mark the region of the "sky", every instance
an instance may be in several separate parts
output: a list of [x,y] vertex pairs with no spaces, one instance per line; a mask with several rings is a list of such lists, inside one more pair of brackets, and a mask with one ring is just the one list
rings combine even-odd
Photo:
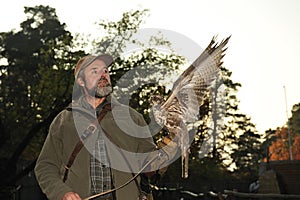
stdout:
[[123,13],[132,10],[150,9],[149,14],[141,28],[152,28],[165,29],[179,33],[190,39],[204,49],[213,36],[218,35],[219,40],[231,35],[223,65],[232,72],[232,81],[243,84],[237,94],[240,111],[251,118],[257,129],[261,133],[270,128],[274,129],[286,125],[287,117],[291,117],[292,106],[300,102],[300,55],[300,1],[296,0],[178,0],[116,0],[104,1],[96,0],[74,1],[48,0],[11,0],[1,2],[0,23],[0,32],[6,32],[19,27],[20,23],[26,19],[23,6],[48,5],[55,8],[60,21],[67,25],[67,29],[73,33],[81,33],[86,35],[95,33],[99,33],[99,28],[95,23],[101,19],[112,21],[120,19]]

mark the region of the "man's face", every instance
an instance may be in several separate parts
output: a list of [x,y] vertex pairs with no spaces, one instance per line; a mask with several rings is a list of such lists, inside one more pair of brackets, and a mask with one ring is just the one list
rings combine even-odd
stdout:
[[109,73],[108,68],[105,63],[101,60],[98,59],[93,62],[87,67],[83,70],[83,77],[82,77],[84,84],[83,86],[86,90],[90,96],[98,98],[106,97],[108,95],[112,92],[112,88]]

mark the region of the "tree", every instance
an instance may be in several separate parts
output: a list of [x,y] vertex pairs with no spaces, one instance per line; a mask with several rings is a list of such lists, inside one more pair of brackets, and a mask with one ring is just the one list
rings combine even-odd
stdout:
[[244,119],[244,123],[248,123],[249,124],[243,127],[247,129],[245,129],[242,135],[240,135],[234,143],[237,147],[236,149],[233,149],[233,154],[232,152],[231,156],[236,167],[236,168],[235,172],[245,177],[254,177],[258,176],[258,172],[259,164],[263,158],[262,156],[261,141],[260,143],[261,136],[257,133],[253,124],[251,123],[249,118]]
[[300,117],[300,103],[293,105],[292,112],[292,116],[289,120],[289,122],[291,129],[296,135],[300,135],[300,123],[299,125]]
[[[33,168],[34,162],[24,171],[19,174],[14,169],[19,158],[35,159],[47,133],[49,125],[58,112],[64,108],[71,100],[74,79],[73,74],[73,68],[78,59],[86,53],[82,51],[74,51],[76,41],[69,31],[65,31],[65,24],[60,23],[55,13],[55,9],[46,6],[38,6],[33,8],[26,7],[25,12],[28,16],[27,20],[21,23],[21,30],[4,33],[0,33],[0,54],[7,64],[1,66],[1,75],[0,86],[2,92],[0,98],[0,126],[3,131],[0,144],[3,149],[0,153],[2,158],[8,158],[6,163],[1,168],[1,184],[13,183],[20,176]],[[162,53],[141,41],[136,40],[131,37],[138,29],[148,10],[125,12],[121,20],[114,22],[101,21],[99,24],[108,35],[94,41],[95,52],[112,54],[115,58],[115,64],[110,67],[111,77],[115,90],[116,96],[122,101],[128,101],[123,96],[130,96],[129,104],[145,116],[150,123],[149,96],[155,92],[166,96],[168,92],[160,83],[160,78],[172,75],[185,62],[184,58],[174,52],[168,53]],[[256,136],[253,126],[245,116],[238,111],[238,102],[235,94],[240,84],[233,82],[230,78],[232,72],[222,67],[222,81],[225,86],[224,91],[220,83],[216,82],[215,88],[210,95],[212,100],[205,103],[200,109],[196,138],[191,148],[191,167],[193,172],[197,172],[198,168],[202,167],[208,170],[215,165],[212,175],[225,174],[226,170],[223,161],[230,158],[233,141],[240,135],[246,134],[240,138],[241,143],[251,143]],[[198,154],[204,139],[212,133],[214,136],[211,154],[206,154],[211,158],[200,160]],[[129,57],[122,57],[121,55],[125,48],[130,43],[140,44],[141,51],[133,52]],[[168,40],[157,35],[149,38],[149,43],[165,45],[171,48]],[[241,160],[241,166],[245,164],[251,166],[248,160]],[[128,72],[134,72],[134,76],[125,77]],[[203,171],[202,175],[195,173],[195,176],[203,177],[207,171]],[[224,123],[224,127],[220,128],[220,123]],[[178,170],[176,163],[173,169]],[[207,122],[211,122],[212,126],[208,126]],[[163,130],[160,134],[165,134]]]
[[[224,161],[228,163],[231,159],[231,154],[235,144],[233,143],[238,139],[239,135],[241,135],[247,130],[255,129],[255,126],[251,123],[249,118],[247,118],[245,114],[241,114],[238,109],[238,101],[236,95],[238,88],[241,84],[232,82],[231,77],[232,72],[222,66],[221,71],[221,77],[213,88],[210,94],[210,99],[205,102],[203,106],[200,107],[200,119],[197,133],[192,148],[195,156],[198,154],[200,149],[203,148],[203,144],[206,138],[213,136],[211,141],[208,145],[210,146],[212,151],[207,155],[214,158],[218,162],[222,163]],[[211,126],[209,127],[209,123]]]
[[222,160],[225,165],[230,168],[233,168],[235,173],[239,174],[241,176],[256,176],[258,171],[258,164],[261,160],[261,135],[257,133],[255,126],[251,121],[251,118],[244,114],[240,112],[238,106],[239,102],[236,96],[239,87],[241,87],[241,84],[235,83],[230,79],[232,72],[226,69],[223,69],[223,80],[225,87],[224,97],[222,98],[225,103],[223,108],[225,113],[223,120],[224,124],[219,139],[219,147],[220,155],[222,155]]
[[295,139],[295,137],[300,136],[300,122],[299,124],[300,118],[300,103],[293,105],[292,109],[291,113],[292,111],[292,116],[289,118],[288,122],[289,130],[290,128],[291,140],[294,141]]
[[[174,72],[184,63],[185,59],[172,50],[170,42],[160,34],[150,36],[147,41],[140,41],[132,36],[137,33],[149,10],[145,9],[146,10],[125,12],[120,20],[116,21],[108,21],[102,20],[99,24],[105,31],[107,34],[99,40],[95,40],[94,43],[95,51],[99,53],[110,53],[115,59],[115,63],[110,68],[111,79],[114,87],[114,96],[118,98],[119,101],[129,105],[144,115],[146,121],[150,122],[149,112],[150,105],[148,100],[151,94],[158,93],[166,97],[168,93],[165,89],[165,87],[160,85],[162,77],[167,77],[174,76]],[[122,56],[127,46],[134,44],[138,46],[139,50],[131,52],[129,56]],[[154,47],[157,45],[164,45],[165,47],[170,49],[171,53],[167,54],[161,52]]]
[[277,128],[275,135],[276,139],[269,147],[269,151],[271,155],[269,160],[290,160],[290,151],[289,140],[291,140],[292,150],[292,157],[295,161],[300,159],[300,151],[299,147],[300,135],[300,127],[299,123],[300,117],[300,103],[293,105],[292,111],[292,115],[290,119],[289,117],[288,124],[288,126],[286,127]]
[[290,158],[289,152],[288,135],[288,131],[287,127],[277,128],[275,135],[276,139],[277,140],[271,143],[273,144],[269,147],[270,157],[270,161],[279,160],[289,160]]
[[300,160],[300,137],[299,135],[295,137],[293,145],[293,159],[296,160]]
[[288,123],[288,124],[290,131],[290,137],[292,145],[292,149],[293,159],[298,160],[300,160],[300,122],[299,124],[300,118],[300,103],[293,105],[291,118],[289,118]]
[[[74,51],[76,42],[70,32],[65,30],[65,24],[60,23],[55,13],[55,9],[46,6],[39,6],[35,7],[25,7],[25,12],[28,16],[27,20],[21,23],[21,31],[12,31],[5,33],[1,33],[1,59],[5,60],[7,64],[1,66],[1,91],[6,91],[0,96],[1,110],[0,124],[5,133],[1,135],[1,145],[3,150],[0,152],[1,158],[8,160],[1,167],[1,185],[14,184],[15,181],[33,169],[36,158],[46,136],[49,125],[58,112],[64,108],[72,99],[73,84],[74,80],[73,69],[78,59],[84,55],[85,51]],[[142,68],[149,59],[152,63],[161,64],[165,64],[174,67],[174,64],[181,62],[181,58],[172,55],[163,55],[156,51],[146,47],[141,54],[136,54],[128,59],[122,59],[116,56],[116,62],[112,69],[112,79],[115,84],[119,77],[128,71],[133,68]],[[113,21],[106,26],[102,23],[102,25],[108,33],[108,37],[104,38],[101,46],[100,51],[105,46],[103,42],[108,39],[112,41],[112,46],[106,49],[105,53],[117,53],[111,50],[118,48],[129,39],[125,37],[121,42],[117,36],[120,33],[126,32],[126,26],[129,30],[134,31],[134,24],[138,25],[141,21],[140,17],[143,12],[138,11],[125,13],[120,21],[115,23]],[[149,95],[149,88],[154,90],[158,88],[151,83],[142,87],[134,93],[131,103],[136,109],[142,110],[140,107],[142,98],[138,94],[140,90],[145,96]],[[16,172],[16,165],[20,158],[34,160],[25,170]],[[131,85],[132,78],[127,85],[123,85],[124,88]],[[122,30],[115,34],[112,30]],[[141,69],[137,71],[144,73]],[[114,23],[116,26],[109,26]]]
[[[13,30],[8,32],[0,33],[0,50],[1,59],[7,62],[1,66],[1,78],[0,82],[1,92],[0,102],[1,124],[2,130],[0,146],[2,147],[0,152],[1,158],[5,158],[7,162],[1,164],[1,185],[6,184],[13,184],[19,176],[16,171],[16,164],[20,158],[34,160],[37,156],[47,132],[47,128],[57,113],[71,101],[71,97],[73,82],[73,73],[72,69],[81,54],[83,56],[83,51],[71,52],[74,47],[72,42],[73,38],[70,32],[65,30],[65,24],[60,23],[57,17],[54,9],[47,6],[38,6],[34,7],[25,7],[25,12],[27,15],[27,19],[21,23],[21,28],[18,32]],[[32,169],[34,165],[31,164],[28,170]]]
[[[149,103],[147,100],[152,93],[156,92],[167,95],[164,87],[159,87],[157,78],[161,77],[170,76],[184,61],[182,58],[174,53],[169,55],[161,54],[154,49],[145,47],[147,45],[133,39],[132,37],[139,27],[142,22],[140,17],[144,16],[148,10],[125,13],[124,12],[123,17],[120,21],[114,22],[101,22],[100,25],[107,30],[108,35],[100,40],[95,42],[98,53],[99,52],[109,53],[117,56],[117,63],[111,67],[112,78],[113,82],[118,81],[116,89],[121,102],[123,96],[130,96],[130,105],[142,113],[149,122]],[[222,76],[215,84],[210,94],[211,98],[200,109],[200,118],[198,122],[198,129],[195,140],[192,145],[191,150],[192,158],[198,157],[205,138],[213,136],[212,143],[212,151],[211,155],[217,162],[222,163],[226,159],[231,160],[232,146],[238,134],[248,133],[248,136],[244,135],[243,142],[248,142],[247,146],[252,147],[251,157],[256,159],[250,159],[242,164],[247,164],[249,169],[257,163],[259,153],[256,146],[251,146],[251,142],[255,141],[260,136],[254,132],[255,127],[245,115],[238,112],[238,102],[236,98],[235,93],[240,85],[239,83],[234,83],[230,78],[231,72],[225,68],[222,68]],[[124,48],[131,43],[139,43],[143,49],[141,52],[134,52],[127,58],[121,58]],[[132,70],[136,70],[135,75],[124,79],[126,73]],[[161,44],[169,44],[165,39],[156,39]],[[143,81],[151,83],[143,86]],[[159,67],[146,68],[149,65]],[[224,128],[221,123],[225,123]],[[134,86],[139,85],[138,89]],[[208,122],[213,125],[210,127]],[[130,27],[130,29],[123,28]]]
[[[199,108],[199,120],[192,126],[197,128],[195,138],[190,148],[190,161],[189,172],[194,181],[181,180],[174,172],[180,174],[180,167],[178,163],[170,166],[164,181],[171,183],[180,183],[180,185],[184,185],[189,189],[195,189],[196,186],[206,191],[210,188],[204,186],[211,186],[220,190],[229,188],[224,188],[224,184],[230,184],[234,182],[246,180],[245,177],[250,178],[258,175],[258,164],[261,159],[260,141],[261,137],[257,132],[255,126],[251,121],[251,119],[244,114],[240,113],[236,93],[241,85],[232,81],[230,77],[232,72],[222,66],[221,71],[221,75],[214,84],[210,92],[210,96],[203,105]],[[234,167],[234,172],[245,179],[239,179],[229,171]],[[166,182],[160,184],[167,184]]]
[[269,147],[271,146],[272,142],[276,141],[276,135],[275,137],[276,130],[271,129],[267,129],[269,130],[266,130],[263,139],[262,137],[263,141],[261,145],[262,154],[264,159],[265,160],[263,161],[268,163],[270,160],[271,153],[269,151]]

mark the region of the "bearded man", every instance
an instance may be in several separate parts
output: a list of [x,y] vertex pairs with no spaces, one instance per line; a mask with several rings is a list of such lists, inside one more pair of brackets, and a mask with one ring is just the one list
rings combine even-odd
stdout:
[[[75,68],[75,80],[80,89],[80,97],[72,102],[68,107],[58,114],[51,124],[49,130],[48,134],[38,159],[35,168],[36,177],[42,190],[50,200],[79,200],[99,193],[108,192],[104,195],[102,195],[97,199],[118,200],[128,200],[141,198],[148,195],[149,191],[145,191],[141,183],[141,177],[133,178],[145,161],[146,157],[139,156],[151,152],[155,156],[156,147],[146,123],[141,115],[131,108],[112,100],[111,94],[112,90],[111,82],[108,68],[113,62],[113,58],[109,55],[104,54],[99,56],[89,55],[84,57],[79,60]],[[131,121],[136,125],[144,128],[137,130],[128,122]],[[123,188],[122,184],[129,182]],[[125,155],[134,155],[129,158]],[[97,120],[98,124],[93,123]]]

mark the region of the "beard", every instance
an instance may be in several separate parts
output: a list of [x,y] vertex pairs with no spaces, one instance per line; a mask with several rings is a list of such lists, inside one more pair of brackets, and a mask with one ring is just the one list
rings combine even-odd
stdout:
[[90,89],[86,88],[88,92],[89,95],[94,97],[97,98],[102,98],[108,96],[112,91],[112,87],[108,80],[105,78],[101,78],[98,82],[97,86],[94,86],[96,87]]

